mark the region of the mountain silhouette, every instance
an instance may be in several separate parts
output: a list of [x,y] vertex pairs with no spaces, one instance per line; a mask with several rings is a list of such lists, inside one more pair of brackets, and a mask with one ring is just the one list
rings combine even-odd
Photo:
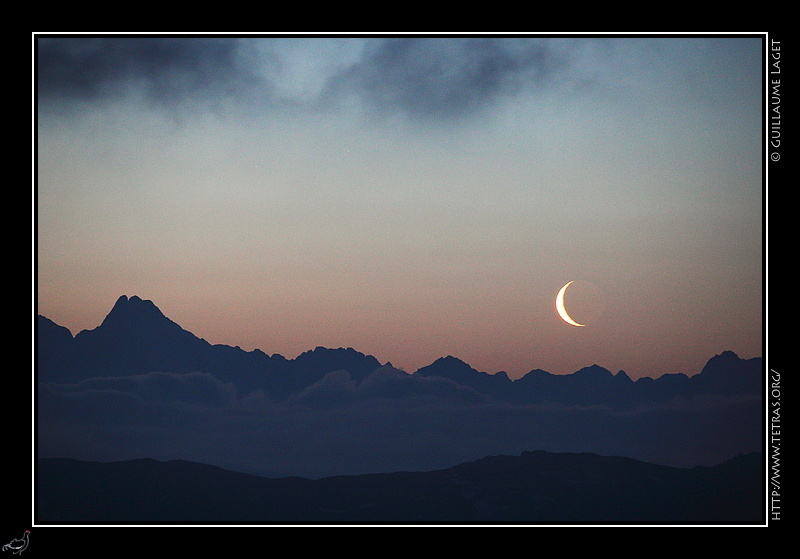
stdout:
[[39,314],[36,324],[35,333],[37,348],[37,373],[40,380],[63,382],[75,379],[70,372],[73,368],[74,340],[70,331],[66,328]]
[[754,524],[764,522],[762,460],[759,453],[740,456],[710,468],[673,468],[620,457],[581,453],[552,453],[537,451],[514,456],[493,456],[441,470],[331,477],[314,480],[296,477],[265,478],[179,460],[164,462],[147,459],[107,463],[57,459],[39,459],[37,469],[36,524],[83,523],[208,523],[225,522],[266,524],[281,523],[554,523],[577,522],[606,523],[723,523]]
[[75,337],[75,363],[83,369],[94,368],[95,376],[121,376],[148,370],[165,370],[179,372],[189,372],[204,365],[203,360],[210,358],[211,346],[166,317],[151,301],[143,300],[136,296],[129,298],[122,296],[116,302],[111,311],[96,329],[80,331]]
[[438,359],[431,364],[417,370],[415,374],[427,377],[439,377],[448,379],[462,385],[471,387],[480,392],[496,396],[506,396],[512,383],[505,372],[490,374],[478,371],[463,361],[453,356],[446,356]]
[[700,391],[719,393],[760,393],[762,388],[762,359],[741,360],[733,351],[725,351],[710,359],[697,376],[691,378],[690,382],[695,384]]
[[571,375],[553,375],[541,370],[532,371],[519,380],[515,390],[514,399],[520,401],[543,403],[548,402],[556,402],[571,405],[596,405],[603,404],[616,406],[632,403],[634,396],[634,384],[624,372],[620,372],[616,376],[606,369],[597,365],[593,365],[581,369]]
[[[729,350],[711,358],[697,375],[673,374],[635,380],[595,364],[563,376],[536,369],[513,382],[505,372],[486,373],[449,354],[410,374],[352,348],[315,347],[292,358],[205,341],[166,317],[151,301],[122,295],[98,327],[75,334],[42,315],[36,320],[37,443],[36,484],[38,513],[43,522],[167,522],[517,522],[756,521],[761,508],[750,505],[762,480],[751,457],[719,464],[729,456],[762,448],[762,359],[742,359]],[[530,452],[512,455],[530,447],[559,453]],[[133,457],[159,458],[117,462]],[[103,462],[77,462],[69,457]]]
[[69,331],[40,315],[37,323],[38,371],[39,381],[72,382],[94,377],[124,376],[155,371],[180,373],[207,372],[226,382],[232,383],[244,394],[260,389],[278,398],[283,398],[321,380],[324,375],[335,370],[346,370],[358,380],[381,365],[376,359],[349,348],[330,349],[316,348],[290,361],[278,354],[270,356],[258,349],[251,351],[220,344],[213,345],[185,330],[168,318],[151,302],[135,296],[121,296],[100,326],[92,330],[82,330],[70,340]]
[[[213,345],[189,332],[168,318],[150,301],[122,295],[116,302],[110,312],[99,326],[91,330],[83,330],[73,337],[67,329],[40,315],[37,319],[37,373],[39,382],[73,382],[96,377],[111,377],[150,373],[154,371],[176,373],[206,372],[222,381],[233,384],[242,395],[261,390],[277,401],[299,393],[332,372],[345,370],[357,384],[383,365],[373,356],[364,354],[352,348],[317,348],[305,352],[292,360],[279,354],[269,355],[260,350],[246,351],[237,346]],[[556,375],[537,369],[512,382],[504,371],[492,374],[479,371],[456,357],[447,356],[417,370],[414,375],[443,378],[487,396],[519,403],[558,403],[570,405],[600,405],[623,408],[642,404],[667,402],[678,397],[690,397],[705,394],[725,394],[760,395],[762,388],[762,358],[742,359],[732,352],[726,351],[709,360],[700,373],[692,377],[682,374],[666,374],[656,379],[645,377],[633,382],[623,370],[615,374],[596,364],[567,375]]]

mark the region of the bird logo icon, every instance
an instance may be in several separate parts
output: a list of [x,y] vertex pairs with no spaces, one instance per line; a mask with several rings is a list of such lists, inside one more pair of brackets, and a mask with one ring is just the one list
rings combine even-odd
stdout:
[[27,548],[29,541],[29,537],[30,531],[26,529],[22,538],[18,539],[15,538],[8,543],[3,546],[3,551],[11,551],[15,554],[20,554]]

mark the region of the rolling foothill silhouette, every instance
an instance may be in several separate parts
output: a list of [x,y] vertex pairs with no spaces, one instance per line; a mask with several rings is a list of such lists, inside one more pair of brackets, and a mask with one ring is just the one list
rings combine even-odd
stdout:
[[294,358],[206,342],[167,318],[152,301],[121,295],[99,327],[74,334],[44,316],[37,316],[37,402],[36,520],[41,523],[190,522],[301,523],[576,522],[762,523],[762,358],[743,359],[728,350],[713,356],[696,375],[671,374],[637,380],[592,363],[570,375],[558,375],[535,369],[513,381],[503,372],[483,373],[451,354],[409,374],[353,348],[312,348]]

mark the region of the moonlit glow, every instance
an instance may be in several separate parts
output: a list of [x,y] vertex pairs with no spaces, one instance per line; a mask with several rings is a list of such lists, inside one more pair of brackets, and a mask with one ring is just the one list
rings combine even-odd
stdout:
[[569,324],[579,327],[586,326],[583,324],[581,324],[573,320],[569,315],[566,310],[564,302],[565,293],[569,285],[573,283],[573,281],[570,281],[562,287],[558,293],[556,300],[556,307],[557,311],[562,319]]

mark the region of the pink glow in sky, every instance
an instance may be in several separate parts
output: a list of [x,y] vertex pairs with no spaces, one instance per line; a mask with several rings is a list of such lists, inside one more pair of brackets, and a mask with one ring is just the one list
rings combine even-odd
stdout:
[[[411,372],[444,355],[455,355],[483,372],[505,371],[514,379],[535,368],[566,374],[593,363],[637,377],[679,372],[695,375],[710,357],[729,349],[746,358],[762,355],[763,178],[762,173],[762,38],[605,38],[351,39],[331,38],[226,38],[200,44],[182,39],[145,50],[142,38],[108,45],[79,39],[40,39],[36,161],[36,311],[73,331],[97,327],[121,294],[152,300],[171,320],[208,341],[292,357],[317,346],[351,347]],[[564,324],[555,311],[555,294],[569,280],[587,281],[602,295],[603,308],[584,329]]]

